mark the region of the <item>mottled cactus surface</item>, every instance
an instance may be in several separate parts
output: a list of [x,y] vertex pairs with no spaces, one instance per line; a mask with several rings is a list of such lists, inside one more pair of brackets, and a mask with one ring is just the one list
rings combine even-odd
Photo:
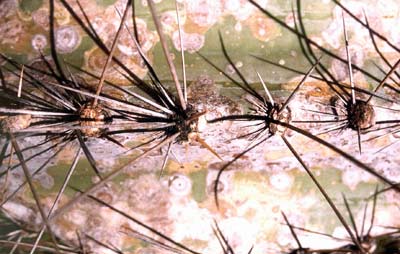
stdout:
[[[400,2],[395,0],[335,1],[331,0],[301,1],[265,0],[153,0],[164,39],[181,85],[188,84],[181,98],[177,92],[148,1],[106,0],[0,0],[0,211],[0,253],[48,253],[140,254],[171,253],[400,253],[400,229],[400,187],[394,184],[400,182],[399,132],[400,112]],[[101,42],[104,48],[93,40],[77,20],[83,21]],[[184,53],[185,69],[183,73],[181,49]],[[327,194],[322,195],[316,184]]]

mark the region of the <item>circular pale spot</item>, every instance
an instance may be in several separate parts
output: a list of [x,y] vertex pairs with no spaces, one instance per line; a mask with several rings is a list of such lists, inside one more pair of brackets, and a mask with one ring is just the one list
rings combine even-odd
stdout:
[[235,74],[236,71],[235,71],[234,67],[230,64],[228,64],[225,68],[225,72],[228,74],[232,75]]
[[37,51],[42,51],[47,45],[47,39],[45,35],[41,34],[37,34],[33,36],[31,43],[32,47]]
[[79,34],[78,30],[74,27],[70,26],[65,26],[67,27],[62,27],[56,30],[55,35],[56,43],[56,47],[59,53],[60,53],[64,54],[73,52],[79,45],[81,41],[81,37]]
[[234,65],[238,68],[241,68],[243,66],[243,62],[239,61]]
[[203,46],[205,42],[205,36],[201,34],[193,33],[186,33],[182,30],[181,33],[178,30],[173,33],[172,37],[175,48],[180,51],[181,49],[181,41],[180,35],[181,35],[182,39],[183,47],[184,50],[190,52],[188,53],[193,53],[200,50]]
[[169,188],[170,192],[174,195],[180,196],[184,196],[188,195],[191,191],[192,187],[192,185],[191,181],[187,176],[179,174],[177,174],[172,176],[171,176],[168,181]]
[[290,189],[294,181],[293,177],[290,175],[284,172],[280,172],[282,173],[277,173],[272,175],[269,179],[269,181],[272,187],[280,191],[286,191]]

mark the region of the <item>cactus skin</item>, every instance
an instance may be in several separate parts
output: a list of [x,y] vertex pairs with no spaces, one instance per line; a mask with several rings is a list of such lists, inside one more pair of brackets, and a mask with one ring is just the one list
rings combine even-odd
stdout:
[[[213,218],[217,218],[223,231],[239,253],[245,253],[254,244],[253,253],[277,252],[297,247],[287,227],[278,223],[283,221],[279,211],[284,210],[293,225],[342,236],[346,236],[342,228],[318,192],[285,147],[277,140],[273,140],[236,163],[234,169],[223,175],[221,195],[222,205],[220,214],[215,209],[212,193],[213,180],[222,163],[206,150],[190,143],[175,147],[180,163],[173,159],[168,162],[165,173],[161,179],[157,178],[163,156],[159,154],[151,155],[138,162],[129,170],[94,195],[150,225],[175,239],[205,253],[221,249],[211,227]],[[180,10],[189,42],[185,45],[188,80],[191,81],[189,98],[210,111],[213,117],[247,110],[242,95],[221,75],[193,53],[200,52],[228,72],[232,69],[222,57],[217,34],[221,30],[229,51],[237,66],[251,83],[262,89],[252,66],[256,66],[257,70],[275,90],[274,95],[286,95],[299,80],[293,74],[275,67],[260,65],[260,61],[248,55],[249,53],[268,58],[283,65],[306,70],[309,64],[303,59],[295,37],[253,9],[246,14],[248,2],[239,7],[245,13],[235,15],[236,9],[214,1],[187,1],[194,2],[215,3],[206,20],[201,19],[203,9],[193,10],[188,2]],[[143,233],[143,229],[117,214],[91,200],[85,200],[54,223],[55,232],[65,241],[77,246],[76,230],[83,232],[133,253],[141,253],[148,248],[129,235],[132,229]],[[346,193],[357,219],[360,224],[364,204],[362,200],[373,192],[377,183],[374,179],[343,161],[327,149],[311,146],[308,140],[295,136],[292,140],[294,145],[301,148],[305,160],[313,164],[313,171],[336,202],[342,204],[340,193]],[[0,13],[0,51],[25,63],[32,63],[39,55],[32,42],[35,35],[43,35],[48,39],[48,27],[42,16],[47,13],[47,3],[25,6],[30,1],[22,1],[20,6],[6,14]],[[305,18],[310,35],[320,40],[323,45],[339,52],[341,48],[335,48],[339,36],[325,37],[338,19],[333,3],[305,4]],[[36,186],[46,207],[50,206],[62,182],[76,147],[72,145],[59,156],[55,164],[36,178]],[[147,7],[138,4],[138,15],[148,56],[164,82],[171,81]],[[72,51],[59,53],[68,61],[84,69],[98,74],[106,58],[79,29],[79,38]],[[201,135],[227,159],[241,151],[248,142],[240,141],[226,144],[228,134],[218,138],[218,133],[231,131],[237,135],[243,134],[235,124],[225,123],[203,127]],[[29,216],[35,212],[30,191],[26,189],[2,209],[5,214],[37,231],[39,222],[34,220],[29,225]],[[399,198],[392,192],[379,198],[377,212],[378,224],[399,226],[398,207]],[[91,147],[104,171],[109,172],[133,155],[128,155],[110,159],[102,154],[117,155],[125,150],[94,143]],[[167,23],[165,27],[174,56],[176,67],[180,65],[179,45],[176,41],[177,24],[171,17],[173,8],[167,0],[157,4]],[[368,159],[368,152],[377,151],[392,142],[388,138],[367,144],[363,159],[381,166],[387,174],[396,174],[389,170],[399,164],[399,160],[391,157],[390,150],[376,158],[384,164]],[[127,35],[116,52],[134,72],[145,78],[146,70],[141,66],[133,45]],[[85,4],[91,18],[102,17],[107,21],[120,19],[114,12],[114,1],[97,1],[87,0]],[[310,80],[309,85],[294,103],[300,107],[312,99],[329,100],[330,93],[314,80]],[[71,185],[84,190],[98,179],[88,170],[88,162],[81,159]],[[363,52],[365,66],[373,65],[366,60],[378,59],[370,44],[365,44],[355,35],[350,40],[356,49]],[[312,248],[341,246],[336,241],[299,233],[304,244],[319,243]],[[290,22],[290,8],[285,1],[268,1],[268,5],[281,18]],[[57,26],[78,28],[71,18],[58,5]],[[350,149],[355,145],[350,132],[345,132],[341,138],[330,138],[337,144],[348,142],[345,146]],[[106,78],[122,85],[129,85],[121,75],[110,70]],[[107,249],[87,240],[87,247],[97,253],[109,253]],[[356,82],[361,87],[371,88],[372,84],[360,75],[356,76]],[[393,10],[380,21],[388,23],[400,19]],[[105,27],[104,38],[113,36],[107,34],[114,24],[101,24]],[[62,203],[71,198],[75,192],[68,190],[63,197]],[[81,76],[90,84],[96,84],[87,74]],[[340,77],[341,66],[331,63]],[[388,50],[384,54],[394,59],[394,53]],[[389,37],[392,31],[385,31],[389,25],[381,28]],[[5,0],[0,5],[13,4],[11,0]],[[120,1],[115,1],[118,7],[124,6]],[[26,145],[37,140],[25,140]],[[48,43],[43,52],[49,52]]]

